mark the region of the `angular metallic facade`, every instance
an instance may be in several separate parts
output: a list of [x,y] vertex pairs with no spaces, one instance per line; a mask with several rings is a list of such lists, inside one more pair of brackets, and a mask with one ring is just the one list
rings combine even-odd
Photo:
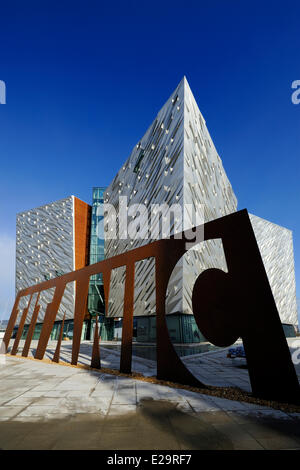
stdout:
[[[119,198],[127,196],[129,205],[143,203],[148,209],[154,204],[180,205],[183,225],[176,227],[176,218],[171,233],[176,233],[194,226],[193,214],[200,206],[204,207],[204,223],[237,210],[237,200],[206,126],[205,121],[190,90],[187,80],[184,78],[158,114],[146,133],[134,148],[130,156],[107,189],[105,196],[105,202],[114,206],[116,213],[120,213]],[[198,250],[193,250],[181,260],[175,268],[169,283],[167,302],[167,313],[191,313],[191,290],[200,270],[215,267],[226,270],[226,266],[221,241],[215,240],[201,244]],[[135,316],[155,314],[154,262],[144,260],[137,268],[135,280]],[[105,231],[105,256],[110,257],[132,248],[146,244],[153,240],[150,235],[148,239],[110,239],[110,233]],[[122,316],[122,293],[120,288],[124,281],[124,273],[118,272],[112,280],[109,312],[109,316]],[[162,226],[162,213],[158,212],[157,216],[148,222],[153,231],[159,234],[157,238],[164,238]],[[108,226],[112,220],[108,217]]]
[[[145,134],[137,144],[105,193],[105,203],[112,204],[118,215],[120,211],[119,197],[127,196],[129,205],[142,203],[149,209],[152,204],[179,204],[182,211],[183,226],[176,228],[176,219],[171,233],[176,233],[196,225],[193,213],[200,208],[204,209],[203,223],[237,211],[237,200],[226,174],[219,156],[210,136],[204,119],[197,105],[186,78],[183,79],[162,108]],[[251,215],[251,220],[272,290],[282,322],[296,325],[298,321],[296,305],[294,263],[291,231]],[[221,240],[211,240],[199,244],[199,249],[189,251],[176,266],[170,279],[166,302],[167,313],[179,313],[192,314],[192,290],[196,279],[203,270],[210,268],[218,268],[228,272]],[[135,316],[155,315],[154,260],[144,260],[136,265],[135,288]],[[112,276],[108,315],[114,317],[122,317],[123,305],[124,273],[121,269]],[[148,243],[154,239],[113,239],[108,231],[105,231],[105,256],[109,257]],[[158,212],[158,216],[149,222],[155,230],[158,226],[158,238],[164,238],[161,224],[162,216]],[[110,214],[106,219],[108,228],[112,220]]]
[[252,225],[268,277],[270,285],[282,323],[290,324],[295,326],[298,325],[295,277],[294,258],[292,231],[270,222],[254,215],[249,214]]
[[[82,213],[81,205],[85,207],[88,205],[72,196],[17,214],[16,233],[16,292],[27,287],[78,269],[78,261],[84,265],[84,253],[82,253],[84,242],[80,243],[80,233],[76,243],[76,231],[75,222],[76,214],[79,214],[77,231],[85,232],[81,227],[85,222]],[[75,297],[75,283],[69,283],[66,287],[60,309],[56,319],[61,321],[65,312],[67,319],[72,319]],[[37,322],[43,322],[46,306],[51,302],[54,292],[53,288],[41,293],[39,300],[41,306]],[[30,322],[33,309],[33,299],[32,299],[26,323]]]
[[[223,166],[222,161],[218,154],[207,128],[206,123],[200,111],[186,79],[184,79],[184,158],[183,179],[184,195],[183,202],[185,221],[184,230],[194,226],[190,211],[185,209],[191,204],[195,210],[202,206],[204,210],[203,221],[207,222],[231,213],[237,211],[237,200]],[[183,274],[182,313],[192,314],[192,290],[195,282],[200,273],[209,268],[218,268],[227,272],[227,266],[221,240],[209,240],[200,244],[197,249],[190,250],[183,258]]]

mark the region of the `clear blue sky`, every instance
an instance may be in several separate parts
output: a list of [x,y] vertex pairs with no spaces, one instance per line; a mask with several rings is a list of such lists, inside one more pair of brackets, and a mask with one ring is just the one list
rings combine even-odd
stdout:
[[0,78],[7,84],[7,105],[0,105],[0,226],[1,270],[0,309],[14,289],[12,267],[16,213],[73,194],[90,203],[92,186],[104,186],[108,184],[182,77],[186,75],[239,201],[239,207],[293,230],[298,294],[300,298],[300,222],[299,218],[300,134],[300,106],[291,103],[291,82],[300,78],[300,4],[296,1],[217,0],[203,1],[124,1],[109,2],[85,0],[37,1],[11,0],[0,4]]

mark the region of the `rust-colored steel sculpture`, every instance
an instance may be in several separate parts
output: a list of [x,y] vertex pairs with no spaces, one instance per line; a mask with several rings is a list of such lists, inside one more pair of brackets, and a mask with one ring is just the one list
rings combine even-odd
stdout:
[[63,336],[64,325],[65,319],[65,312],[63,318],[61,325],[59,336],[57,343],[56,349],[52,360],[54,362],[59,363],[60,354],[61,344]]
[[[133,322],[134,294],[134,271],[135,265],[128,262],[126,265],[125,292],[126,292],[124,302],[123,313],[122,336],[121,349],[120,366],[120,370],[125,373],[131,373],[132,353]],[[130,258],[130,252],[128,252],[128,258]],[[131,311],[130,315],[126,314]]]
[[27,334],[22,354],[23,357],[27,357],[29,352],[30,346],[33,336],[38,316],[40,308],[40,305],[38,304],[40,295],[40,292],[38,292],[36,301],[32,317]]
[[[134,277],[135,263],[147,258],[155,258],[157,355],[157,378],[190,385],[205,386],[196,379],[180,360],[170,340],[166,321],[165,300],[168,282],[175,265],[187,251],[186,242],[192,247],[191,239],[196,229],[204,230],[204,240],[222,239],[228,269],[228,273],[215,269],[209,269],[200,274],[193,288],[193,308],[196,321],[200,330],[207,339],[217,346],[229,346],[241,336],[244,344],[252,390],[255,396],[295,403],[299,402],[300,392],[298,380],[291,358],[290,353],[247,210],[242,210],[182,233],[181,239],[178,234],[167,239],[162,239],[59,277],[25,289],[18,293],[4,337],[4,342],[7,350],[18,313],[18,306],[21,297],[55,287],[53,300],[47,308],[35,358],[43,358],[64,290],[67,283],[76,281],[76,294],[74,318],[74,332],[72,348],[72,364],[77,364],[83,323],[86,306],[90,276],[102,273],[104,286],[105,304],[108,305],[111,270],[122,266],[126,266],[126,273],[120,371],[131,373],[132,348]],[[30,326],[31,335],[25,345],[23,355],[27,356],[34,326]],[[36,322],[38,303],[37,299],[32,322]]]
[[27,307],[24,308],[23,311],[20,321],[16,336],[12,349],[11,353],[12,355],[16,355],[17,354],[19,342],[21,338],[24,326],[32,298],[32,296],[31,294]]
[[99,338],[98,319],[98,315],[96,315],[95,328],[94,338],[92,354],[91,363],[91,367],[93,368],[100,369],[101,367],[100,355],[99,342]]

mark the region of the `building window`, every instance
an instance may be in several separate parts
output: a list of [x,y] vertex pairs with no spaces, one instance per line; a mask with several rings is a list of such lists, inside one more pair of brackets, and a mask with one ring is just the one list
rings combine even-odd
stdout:
[[143,149],[140,153],[137,161],[133,171],[134,173],[138,173],[142,159],[144,158],[144,152]]

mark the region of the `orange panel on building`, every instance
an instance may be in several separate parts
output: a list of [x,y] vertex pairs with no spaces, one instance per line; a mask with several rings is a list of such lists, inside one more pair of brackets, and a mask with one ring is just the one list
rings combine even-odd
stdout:
[[75,244],[75,270],[79,269],[89,264],[89,244],[90,232],[91,210],[91,206],[86,203],[75,197],[74,198],[74,224],[75,228],[74,232]]

